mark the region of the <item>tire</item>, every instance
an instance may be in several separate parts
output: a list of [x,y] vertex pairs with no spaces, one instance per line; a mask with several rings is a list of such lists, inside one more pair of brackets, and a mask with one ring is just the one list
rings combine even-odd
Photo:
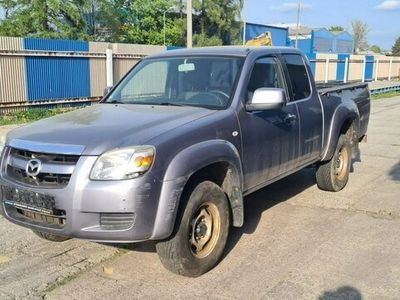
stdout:
[[47,233],[35,230],[32,230],[36,235],[43,239],[54,242],[63,242],[69,240],[70,238],[68,237],[56,235],[49,233]]
[[204,181],[188,189],[183,194],[181,201],[182,205],[177,217],[174,231],[171,237],[167,240],[159,242],[156,246],[157,252],[164,267],[174,273],[189,277],[197,277],[205,273],[214,267],[218,263],[221,258],[228,238],[230,222],[230,207],[226,196],[219,186],[210,181]]
[[322,190],[328,191],[337,192],[341,190],[345,187],[347,183],[349,178],[349,174],[352,162],[352,150],[351,143],[347,135],[342,134],[339,138],[335,152],[333,156],[330,161],[320,164],[317,168],[316,175],[316,179],[318,187]]

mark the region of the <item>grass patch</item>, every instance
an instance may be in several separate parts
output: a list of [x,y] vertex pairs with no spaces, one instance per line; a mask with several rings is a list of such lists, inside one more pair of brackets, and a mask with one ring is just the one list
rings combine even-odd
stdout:
[[22,111],[7,113],[0,117],[0,125],[6,125],[21,124],[30,122],[46,118],[77,109],[78,108],[65,108],[57,107],[49,109],[43,108],[33,108]]
[[395,92],[390,92],[377,95],[372,95],[371,99],[374,100],[389,98],[396,97],[396,96],[400,96],[400,91],[393,91]]

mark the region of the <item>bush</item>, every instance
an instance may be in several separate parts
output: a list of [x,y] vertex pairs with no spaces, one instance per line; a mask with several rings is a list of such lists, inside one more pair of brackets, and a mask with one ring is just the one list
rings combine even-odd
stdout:
[[7,113],[1,116],[0,121],[0,125],[20,124],[34,121],[46,118],[53,116],[70,111],[77,109],[75,108],[67,108],[57,107],[52,109],[42,108],[31,108],[24,111],[13,112],[11,113]]

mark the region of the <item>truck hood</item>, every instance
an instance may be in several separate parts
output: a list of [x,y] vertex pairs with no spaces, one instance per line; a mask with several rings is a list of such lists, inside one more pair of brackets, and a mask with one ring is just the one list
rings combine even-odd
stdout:
[[32,142],[57,145],[57,149],[62,149],[62,145],[73,145],[82,146],[84,155],[99,155],[108,150],[118,147],[141,145],[161,134],[195,120],[216,112],[215,111],[197,107],[155,106],[150,105],[114,104],[99,104],[90,107],[67,113],[32,123],[14,130],[8,135],[7,144],[16,139],[20,142]]

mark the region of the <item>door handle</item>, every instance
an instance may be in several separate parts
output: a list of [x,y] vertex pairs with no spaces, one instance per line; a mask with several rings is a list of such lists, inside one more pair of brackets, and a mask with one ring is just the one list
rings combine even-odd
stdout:
[[293,114],[291,114],[290,113],[286,115],[284,119],[284,122],[289,125],[292,125],[297,120],[297,116]]

